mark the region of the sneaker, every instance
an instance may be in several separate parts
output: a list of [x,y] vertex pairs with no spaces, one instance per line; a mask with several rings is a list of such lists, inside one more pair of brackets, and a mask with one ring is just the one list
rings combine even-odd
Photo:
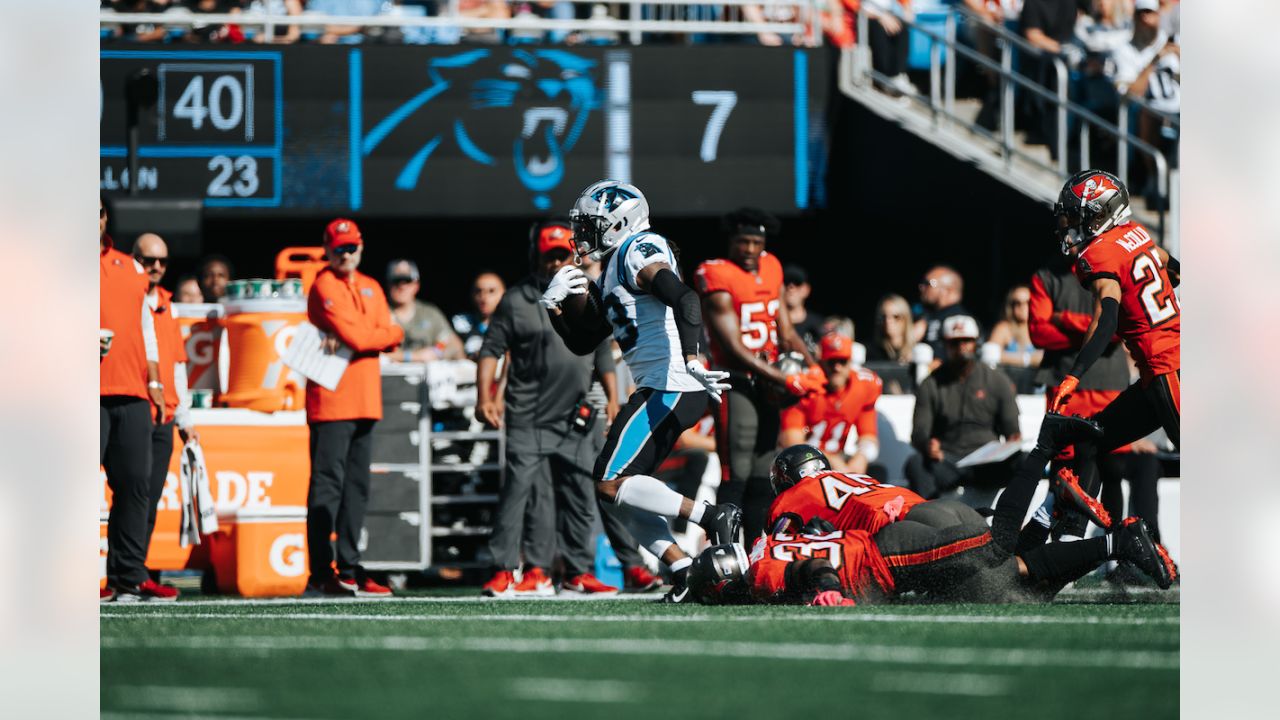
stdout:
[[115,591],[109,587],[100,587],[100,603],[110,602],[114,600],[116,595]]
[[716,545],[737,542],[741,531],[741,510],[733,504],[709,505],[704,511],[702,519],[698,524],[706,530],[709,544]]
[[175,602],[181,592],[176,588],[169,585],[162,585],[150,579],[149,579],[140,584],[138,591],[144,601],[158,602]]
[[482,588],[481,594],[485,596],[499,598],[514,596],[514,589],[516,585],[516,581],[513,572],[506,570],[499,570],[494,575]]
[[685,585],[675,585],[656,602],[662,604],[678,604],[693,603],[694,601],[686,583]]
[[331,576],[322,580],[311,579],[303,591],[302,597],[307,598],[342,597],[355,597],[354,589],[345,586],[339,582],[337,577]]
[[1065,506],[1075,510],[1083,515],[1100,528],[1107,529],[1111,528],[1112,520],[1108,512],[1100,502],[1085,491],[1079,484],[1079,480],[1073,471],[1064,467],[1055,475],[1051,484],[1055,497],[1063,502]]
[[657,589],[662,585],[661,580],[646,568],[641,566],[628,567],[624,572],[624,592],[633,593],[646,593]]
[[1052,457],[1064,448],[1078,440],[1087,438],[1098,439],[1103,433],[1101,426],[1094,420],[1077,415],[1066,415],[1050,412],[1044,415],[1037,442],[1037,447]]
[[1146,522],[1137,517],[1130,517],[1125,519],[1112,534],[1113,544],[1113,556],[1118,560],[1130,562],[1151,578],[1162,589],[1168,589],[1178,574],[1166,551],[1152,540]]
[[556,595],[550,578],[546,576],[541,568],[533,567],[524,572],[521,580],[515,587],[513,591],[516,596],[527,597],[548,597]]
[[592,574],[586,573],[576,576],[562,583],[561,590],[587,595],[609,595],[618,593],[618,588],[604,584]]
[[901,94],[908,95],[918,95],[920,90],[913,84],[904,72],[890,79],[889,86]]
[[391,589],[376,582],[367,576],[360,580],[339,576],[336,580],[338,585],[358,597],[387,598],[393,595]]

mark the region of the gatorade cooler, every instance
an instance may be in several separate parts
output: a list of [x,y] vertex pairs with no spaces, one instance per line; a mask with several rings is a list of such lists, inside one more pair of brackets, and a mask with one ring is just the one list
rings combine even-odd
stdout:
[[229,342],[230,359],[227,386],[220,404],[231,407],[240,407],[266,412],[303,409],[305,402],[305,378],[284,365],[282,358],[298,327],[306,318],[306,300],[302,297],[254,297],[227,301],[225,305],[226,313],[225,324]]
[[216,395],[222,392],[219,363],[223,341],[224,323],[224,310],[221,304],[190,304],[174,303],[173,307],[179,324],[188,360],[187,377],[189,390],[208,389]]
[[220,529],[210,537],[210,560],[215,572],[218,590],[226,594],[236,594],[246,597],[295,596],[304,591],[309,571],[306,544],[306,508],[298,505],[260,508],[241,508],[232,516],[220,516]]
[[307,294],[317,274],[327,266],[323,247],[309,246],[285,248],[277,254],[275,263],[276,275],[276,280],[283,280],[291,278],[299,278],[302,282],[302,295]]

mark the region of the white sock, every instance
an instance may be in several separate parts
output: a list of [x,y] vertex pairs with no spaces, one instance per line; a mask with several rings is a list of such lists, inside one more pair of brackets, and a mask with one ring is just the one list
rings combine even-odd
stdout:
[[627,508],[625,512],[627,526],[637,543],[661,560],[666,552],[675,542],[667,522],[664,518],[649,512]]
[[703,518],[706,510],[711,509],[711,504],[704,501],[700,503],[695,502],[689,518],[688,519],[695,524],[699,524]]
[[670,563],[669,567],[672,572],[678,572],[692,565],[693,559],[687,556]]
[[617,491],[615,499],[617,504],[646,511],[669,518],[678,517],[684,497],[671,489],[664,483],[654,477],[643,475],[634,475],[623,481]]

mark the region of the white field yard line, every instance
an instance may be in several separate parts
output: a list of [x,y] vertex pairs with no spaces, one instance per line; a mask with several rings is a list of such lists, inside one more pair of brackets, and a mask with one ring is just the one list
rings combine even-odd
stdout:
[[897,694],[907,694],[954,695],[974,697],[991,697],[1009,694],[1014,685],[1013,676],[972,673],[947,673],[910,672],[906,673],[875,673],[869,681],[869,689],[874,692],[891,692]]
[[[532,601],[555,602],[597,602],[601,600],[640,601],[656,601],[662,596],[659,592],[638,594],[616,594],[601,598],[597,596],[566,594],[547,597],[530,597],[492,598],[480,596],[434,597],[399,596],[376,598],[335,597],[317,598],[288,597],[272,598],[233,598],[214,600],[183,600],[178,603],[183,606],[252,606],[289,605],[412,604],[416,603],[429,604],[495,603],[506,604]],[[109,604],[102,607],[113,607]]]
[[836,614],[801,612],[754,615],[679,615],[665,616],[627,615],[575,616],[539,614],[416,614],[374,615],[346,613],[296,612],[263,613],[232,612],[224,613],[166,610],[101,611],[100,619],[233,619],[257,622],[272,620],[310,620],[360,622],[434,622],[438,621],[615,623],[621,622],[672,623],[763,622],[772,623],[787,621],[816,622],[1029,625],[1163,626],[1176,627],[1181,623],[1178,617],[1129,618],[1097,616],[1064,617],[1040,615],[1011,616],[981,615],[845,614]]
[[835,660],[925,665],[1013,667],[1071,667],[1152,670],[1178,670],[1180,654],[1176,651],[1145,651],[896,646],[813,643],[782,643],[633,639],[531,639],[523,637],[432,638],[416,636],[341,637],[337,636],[262,636],[185,635],[171,637],[103,636],[99,643],[104,650],[149,649],[262,653],[297,651],[365,651],[523,653],[539,655],[564,654],[638,655],[793,660]]
[[244,712],[258,709],[261,705],[261,693],[253,688],[219,687],[113,685],[107,684],[101,689],[113,706],[151,712],[165,711],[170,712],[192,713],[201,712],[223,714],[233,711]]
[[[99,720],[170,720],[175,717],[180,717],[184,720],[278,720],[279,716],[235,715],[222,713],[212,714],[205,714],[182,712],[179,716],[169,710],[139,711],[124,711],[102,710],[99,715]],[[303,719],[290,716],[291,720],[305,720]]]
[[581,703],[614,703],[639,701],[652,696],[644,692],[644,688],[636,683],[613,680],[600,680],[525,677],[512,679],[507,686],[507,695],[520,700]]

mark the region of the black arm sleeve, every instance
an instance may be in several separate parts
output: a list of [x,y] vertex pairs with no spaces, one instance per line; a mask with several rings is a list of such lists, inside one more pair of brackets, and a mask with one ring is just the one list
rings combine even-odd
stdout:
[[665,304],[673,309],[682,352],[685,357],[697,354],[703,327],[700,301],[696,293],[686,285],[669,269],[664,268],[655,275],[648,288],[649,292]]
[[1110,344],[1117,328],[1119,304],[1114,298],[1104,298],[1101,303],[1102,312],[1096,330],[1090,339],[1081,349],[1069,374],[1079,379],[1096,362]]
[[605,316],[598,286],[591,282],[588,288],[588,297],[580,315],[571,321],[564,310],[559,315],[547,310],[552,327],[563,340],[570,351],[580,356],[593,354],[601,344],[611,333],[611,328]]
[[1170,281],[1174,288],[1179,287],[1180,281],[1180,264],[1177,259],[1170,255],[1166,264],[1166,268],[1167,272],[1170,277]]
[[827,559],[809,559],[789,563],[784,573],[784,583],[788,594],[801,595],[815,594],[830,590],[843,592],[837,572]]

